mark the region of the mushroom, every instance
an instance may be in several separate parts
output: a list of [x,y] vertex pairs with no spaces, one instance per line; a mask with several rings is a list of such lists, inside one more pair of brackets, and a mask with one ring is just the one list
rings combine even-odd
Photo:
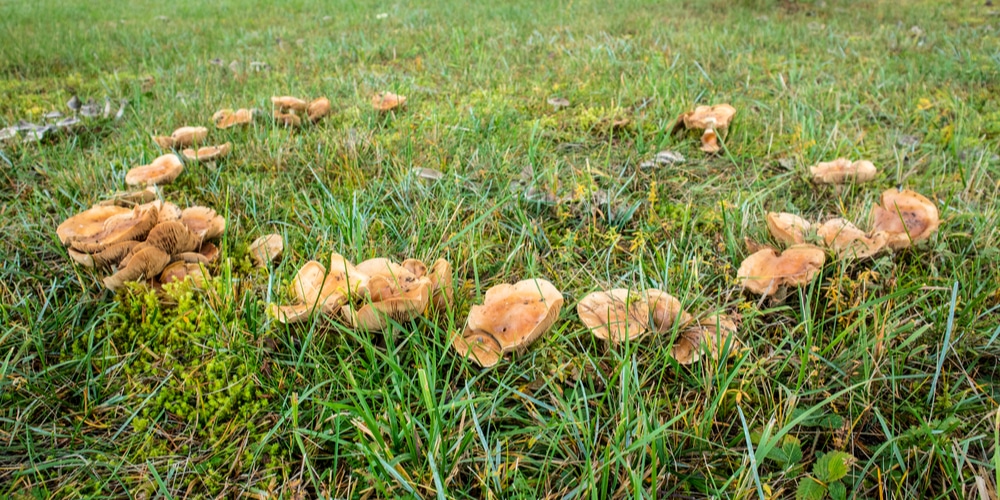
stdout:
[[318,308],[327,315],[340,309],[358,285],[357,277],[350,275],[354,268],[342,257],[334,253],[329,273],[319,261],[310,261],[300,268],[292,282],[292,289],[299,304],[287,306],[269,305],[270,314],[283,323],[293,323],[307,319],[312,312]]
[[288,127],[297,127],[301,125],[301,118],[295,114],[289,113],[283,113],[275,111],[273,115],[274,120],[279,124]]
[[839,158],[830,162],[821,162],[809,168],[814,182],[821,184],[827,184],[842,185],[851,182],[863,183],[874,179],[877,173],[877,169],[872,162],[864,160],[859,160],[852,162],[845,158]]
[[107,218],[99,223],[100,229],[94,231],[93,227],[82,229],[68,240],[69,244],[75,251],[94,254],[102,251],[114,244],[126,241],[135,241],[143,239],[156,224],[158,216],[158,210],[154,204],[150,206],[140,206],[130,209]]
[[166,266],[158,277],[158,281],[161,285],[176,282],[181,282],[190,277],[194,285],[200,288],[204,288],[211,276],[205,268],[198,263],[189,263],[182,260],[177,260]]
[[148,234],[143,244],[158,248],[169,255],[176,255],[182,253],[195,251],[201,247],[202,243],[202,238],[197,235],[192,231],[186,225],[179,221],[170,221],[168,222],[158,223]]
[[430,282],[431,294],[431,305],[438,311],[443,311],[450,307],[454,302],[453,280],[452,275],[452,268],[450,262],[440,258],[435,261],[427,275]]
[[406,261],[410,268],[383,258],[365,260],[357,265],[356,270],[362,281],[358,289],[360,296],[368,299],[359,308],[351,304],[343,306],[342,313],[349,325],[359,329],[371,331],[383,330],[390,325],[389,320],[402,321],[409,321],[417,317],[425,310],[430,299],[431,285],[429,278],[415,275],[410,269],[426,272],[426,266],[421,262],[411,258]]
[[88,238],[102,231],[106,221],[114,216],[131,213],[131,208],[116,206],[98,205],[68,218],[57,227],[56,232],[61,242],[66,245],[74,240]]
[[377,111],[384,112],[390,111],[405,104],[407,99],[405,96],[399,95],[389,92],[381,92],[374,94],[371,101],[373,106]]
[[244,125],[252,123],[253,119],[253,110],[242,108],[235,111],[228,109],[221,110],[215,113],[212,118],[217,128],[221,129],[225,129],[240,125]]
[[123,287],[126,282],[135,281],[158,276],[170,261],[170,256],[158,248],[150,246],[134,254],[127,265],[112,275],[104,278],[103,282],[108,289],[116,291]]
[[560,108],[567,107],[571,104],[569,100],[563,97],[554,96],[548,99],[547,103],[552,106],[555,110],[559,110]]
[[227,142],[221,145],[202,147],[196,150],[192,149],[184,149],[182,153],[187,160],[199,162],[206,161],[212,161],[226,156],[231,152],[232,146],[230,142]]
[[766,223],[772,237],[787,246],[802,244],[806,242],[806,234],[812,226],[807,220],[797,215],[788,213],[779,213],[769,212],[766,216]]
[[717,132],[725,132],[736,112],[735,108],[728,104],[720,104],[712,106],[698,106],[692,111],[686,112],[679,116],[673,131],[683,128],[689,129],[704,130],[701,140],[702,144],[701,150],[710,153],[718,152],[721,148],[718,142]]
[[657,333],[665,333],[670,331],[675,325],[682,326],[690,322],[692,318],[690,314],[684,311],[679,300],[671,295],[658,289],[647,289],[645,293],[651,316],[653,331]]
[[840,257],[863,259],[873,256],[885,248],[889,238],[888,234],[883,231],[876,231],[871,234],[866,234],[850,222],[842,218],[834,218],[818,226],[817,233],[824,241],[826,246]]
[[157,205],[159,210],[157,223],[160,223],[180,220],[182,213],[180,207],[173,203],[167,202],[154,201]]
[[165,149],[171,149],[177,147],[184,148],[202,142],[207,136],[209,130],[205,127],[194,127],[186,126],[177,129],[169,136],[158,136],[154,137],[154,141],[160,146]]
[[331,106],[330,101],[324,97],[320,97],[310,102],[306,110],[306,114],[311,122],[316,123],[330,112]]
[[189,230],[200,237],[204,240],[209,240],[220,236],[225,229],[225,219],[221,216],[217,214],[215,210],[207,207],[199,206],[195,206],[184,209],[181,213],[180,222],[187,226]]
[[728,318],[720,315],[711,317],[683,331],[675,341],[670,354],[680,365],[688,365],[698,361],[705,349],[715,358],[719,358],[728,344],[731,353],[741,346],[736,336],[737,332],[736,324]]
[[883,192],[881,198],[881,206],[874,206],[871,214],[873,221],[873,231],[885,231],[888,235],[887,246],[895,250],[905,248],[915,243],[928,239],[938,228],[940,224],[938,209],[931,200],[911,190],[902,190],[890,189]]
[[111,244],[99,251],[92,254],[78,251],[71,248],[67,250],[68,254],[73,261],[85,267],[92,268],[108,268],[121,262],[139,242],[131,240]]
[[613,342],[619,342],[638,339],[647,333],[649,325],[650,309],[647,301],[643,294],[633,293],[626,289],[613,289],[608,291],[591,292],[578,302],[577,311],[581,320],[591,331],[596,338]]
[[309,105],[306,101],[290,96],[273,96],[271,99],[274,109],[282,113],[286,113],[290,111],[297,112],[303,112],[307,111]]
[[137,186],[142,185],[147,186],[167,184],[171,182],[178,177],[183,170],[183,164],[179,158],[171,153],[160,156],[149,164],[133,168],[127,172],[125,180],[128,185]]
[[819,273],[825,261],[825,253],[821,248],[807,244],[792,246],[779,254],[776,250],[769,248],[762,249],[748,256],[741,264],[737,272],[737,278],[745,288],[752,292],[766,296],[774,295],[782,286],[800,286],[808,283]]
[[463,332],[453,339],[453,348],[461,355],[467,357],[484,368],[495,365],[504,354],[525,348],[550,328],[558,317],[563,301],[563,295],[549,282],[542,279],[527,279],[513,285],[505,284],[497,285],[486,292],[483,304],[472,306]]
[[249,248],[249,252],[256,266],[266,268],[269,263],[279,258],[283,250],[283,240],[280,234],[269,234],[260,237],[253,241]]
[[209,242],[203,242],[201,247],[197,253],[204,257],[206,263],[210,263],[215,261],[219,257],[220,251],[213,243]]

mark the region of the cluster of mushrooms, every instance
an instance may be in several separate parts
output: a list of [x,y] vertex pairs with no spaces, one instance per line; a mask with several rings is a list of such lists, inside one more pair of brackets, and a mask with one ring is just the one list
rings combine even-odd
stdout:
[[269,313],[283,323],[292,323],[305,320],[314,312],[339,317],[348,325],[359,330],[383,331],[393,322],[410,321],[425,313],[445,310],[453,301],[451,264],[446,260],[438,258],[430,268],[419,259],[406,259],[401,264],[385,258],[368,259],[354,266],[340,254],[333,254],[328,267],[315,260],[309,261],[299,269],[294,278],[291,287],[297,303],[290,305],[270,304]]
[[325,97],[321,97],[308,102],[298,98],[290,96],[273,96],[271,99],[273,107],[272,114],[275,121],[281,125],[288,126],[298,127],[302,125],[304,119],[311,123],[316,123],[329,113],[331,108],[331,102]]
[[[939,213],[934,203],[919,193],[909,190],[888,189],[882,193],[880,203],[871,209],[869,231],[862,230],[849,220],[838,217],[815,224],[794,213],[769,213],[765,216],[770,235],[786,248],[782,251],[767,246],[753,253],[742,262],[737,272],[737,278],[748,291],[765,296],[772,296],[789,287],[796,287],[808,284],[820,273],[828,251],[841,260],[850,261],[872,258],[882,252],[899,250],[928,239],[940,226]],[[864,160],[852,161],[843,158],[830,162],[820,163],[810,169],[814,182],[841,186],[849,182],[865,182],[874,178],[877,171],[872,163]]]
[[722,149],[718,141],[720,133],[725,134],[736,112],[735,108],[729,104],[718,104],[711,106],[701,105],[680,115],[676,121],[673,129],[673,133],[683,130],[701,130],[701,150],[708,153],[717,153]]
[[209,207],[194,206],[183,209],[172,203],[159,199],[156,189],[149,188],[100,202],[92,207],[67,219],[57,227],[57,234],[61,242],[68,247],[68,254],[73,261],[85,267],[113,271],[102,281],[109,290],[118,290],[128,282],[147,280],[155,287],[191,276],[196,284],[203,285],[208,276],[203,265],[213,262],[219,256],[219,250],[210,240],[217,239],[225,230],[225,219]]
[[69,131],[87,122],[95,122],[99,123],[101,119],[113,118],[116,122],[123,118],[128,102],[124,99],[120,101],[117,111],[113,111],[112,101],[106,95],[103,106],[91,99],[85,103],[74,95],[66,104],[69,111],[69,117],[57,110],[52,111],[43,115],[41,124],[20,119],[15,125],[0,129],[0,143],[10,142],[18,138],[24,143],[38,142],[53,133]]
[[[204,145],[208,135],[208,128],[199,126],[185,126],[177,129],[169,136],[155,136],[154,141],[162,148],[166,150],[180,149],[185,159],[194,162],[213,162],[229,155],[233,145],[229,142],[219,145]],[[167,154],[157,160],[161,159],[174,154]]]

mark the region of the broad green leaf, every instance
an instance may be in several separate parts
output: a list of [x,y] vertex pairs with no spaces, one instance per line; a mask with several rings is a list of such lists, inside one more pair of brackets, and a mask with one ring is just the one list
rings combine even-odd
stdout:
[[827,489],[824,485],[812,477],[806,476],[800,480],[796,493],[796,500],[822,500],[825,496]]
[[845,477],[854,458],[851,454],[839,451],[834,451],[826,454],[819,458],[815,464],[813,469],[813,473],[819,480],[827,483],[835,481]]
[[802,460],[803,456],[801,448],[801,444],[799,440],[793,436],[787,435],[782,446],[782,451],[785,456],[787,466],[793,466]]
[[846,500],[846,486],[840,480],[829,483],[828,488],[830,495],[833,500]]

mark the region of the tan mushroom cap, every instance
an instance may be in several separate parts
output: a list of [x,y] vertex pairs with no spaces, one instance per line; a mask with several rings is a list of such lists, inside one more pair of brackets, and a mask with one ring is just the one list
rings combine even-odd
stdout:
[[196,127],[187,126],[176,129],[170,136],[158,136],[154,137],[154,141],[160,146],[165,149],[169,149],[177,147],[181,148],[191,146],[202,142],[206,139],[208,132],[207,127]]
[[331,106],[330,101],[324,97],[320,97],[310,102],[306,110],[306,114],[311,122],[315,123],[324,117],[330,112]]
[[270,98],[275,109],[280,111],[283,113],[289,111],[303,112],[307,110],[308,106],[307,102],[298,98],[290,96],[273,96]]
[[647,289],[645,293],[652,320],[652,330],[657,333],[665,333],[670,331],[675,325],[682,326],[687,324],[693,319],[691,315],[684,311],[680,301],[672,295],[657,289]]
[[577,311],[581,320],[591,331],[595,337],[615,343],[640,338],[648,332],[650,312],[649,306],[644,295],[639,293],[631,293],[626,289],[611,289],[613,290],[592,292],[581,299],[577,305]]
[[377,111],[386,112],[392,110],[405,104],[407,99],[405,96],[399,95],[389,92],[380,92],[372,95],[372,105]]
[[275,122],[281,125],[288,127],[297,127],[301,125],[301,118],[295,114],[289,113],[283,113],[275,111],[273,115]]
[[171,202],[167,202],[155,201],[150,203],[157,204],[159,211],[157,223],[160,223],[180,220],[182,213],[182,208]]
[[292,288],[299,303],[289,306],[270,305],[269,309],[274,317],[285,323],[293,323],[307,318],[318,307],[323,314],[329,314],[339,310],[342,305],[347,302],[349,296],[352,292],[352,286],[356,286],[356,278],[349,276],[350,272],[337,263],[350,265],[345,259],[335,254],[328,272],[319,261],[310,261],[300,268],[292,282]]
[[159,157],[149,164],[133,168],[127,172],[125,180],[128,185],[135,186],[143,186],[160,185],[170,183],[180,175],[183,170],[183,164],[179,158],[171,153]]
[[735,322],[724,316],[714,316],[698,323],[694,326],[683,331],[680,336],[676,339],[671,351],[671,355],[679,364],[688,365],[697,362],[706,350],[716,359],[722,355],[724,350],[728,347],[728,352],[735,353],[741,345],[737,337],[737,328]]
[[910,190],[902,190],[890,189],[882,193],[881,206],[876,206],[872,208],[873,231],[884,231],[888,236],[887,245],[894,250],[908,247],[911,243],[915,243],[928,239],[938,229],[940,222],[938,209],[932,201],[920,194]]
[[701,150],[710,153],[715,153],[721,150],[718,140],[718,132],[727,130],[730,123],[736,112],[735,108],[728,104],[719,104],[712,106],[697,106],[694,110],[683,113],[678,119],[674,127],[675,131],[683,127],[689,130],[703,130]]
[[809,168],[814,182],[822,184],[831,184],[840,185],[852,182],[862,183],[873,180],[877,174],[877,170],[872,162],[865,160],[859,160],[852,162],[845,158],[839,158],[830,162],[821,162]]
[[144,243],[151,246],[158,248],[169,255],[174,255],[182,253],[195,251],[201,247],[202,239],[188,228],[189,227],[179,221],[170,221],[157,224],[148,234]]
[[283,240],[281,235],[277,234],[269,234],[260,237],[253,241],[249,248],[249,252],[254,262],[257,267],[267,267],[269,263],[275,261],[280,257],[283,250]]
[[226,223],[224,218],[213,209],[201,206],[195,206],[184,209],[181,213],[180,222],[187,226],[192,232],[203,240],[207,240],[214,239],[219,236],[224,232]]
[[208,263],[214,262],[218,258],[220,254],[220,250],[213,243],[209,242],[203,242],[198,252],[200,254],[205,258]]
[[228,109],[221,110],[215,113],[212,118],[217,128],[222,129],[227,129],[236,126],[250,124],[253,120],[253,110],[242,108],[235,111]]
[[[527,279],[513,285],[505,284],[497,285],[487,291],[482,305],[473,305],[470,311],[465,328],[460,338],[453,339],[453,347],[461,354],[467,356],[472,346],[499,346],[500,350],[498,356],[517,350],[523,349],[549,329],[558,317],[563,301],[563,295],[549,282],[542,279]],[[476,341],[480,336],[489,336],[495,343]],[[492,366],[482,364],[483,359],[472,359],[482,366]]]
[[147,247],[132,256],[128,264],[114,274],[105,278],[103,282],[108,289],[116,291],[123,287],[125,283],[154,277],[160,274],[170,261],[170,256],[158,248],[152,247]]
[[158,216],[158,208],[154,205],[148,206],[139,206],[125,212],[117,214],[108,218],[104,221],[100,230],[85,237],[75,237],[68,242],[74,250],[87,253],[98,253],[119,242],[140,240],[144,238],[156,224]]
[[[341,308],[346,321],[355,328],[371,331],[385,330],[390,324],[390,320],[401,321],[409,321],[417,317],[425,310],[430,299],[431,285],[430,279],[421,275],[426,272],[426,267],[420,260],[412,259],[404,260],[405,266],[384,258],[368,259],[358,264],[355,271],[362,279],[358,289],[359,294],[369,300],[360,307],[348,305]],[[416,275],[413,271],[417,271],[421,276]]]
[[502,359],[503,354],[502,349],[498,342],[489,333],[480,331],[467,332],[463,335],[455,335],[452,346],[461,356],[466,357],[480,366],[486,368],[494,366]]
[[160,284],[166,284],[174,282],[181,282],[186,279],[190,278],[196,287],[203,288],[211,278],[210,273],[201,265],[197,263],[188,263],[182,260],[178,260],[167,265],[159,276],[158,280]]
[[862,259],[868,258],[876,254],[885,248],[888,241],[888,234],[882,231],[877,231],[871,234],[867,234],[845,219],[841,218],[834,218],[818,226],[817,233],[824,241],[825,245],[840,257]]
[[233,146],[229,141],[221,145],[202,147],[196,150],[192,149],[185,149],[181,152],[187,160],[199,162],[204,161],[211,161],[219,159],[229,155]]
[[812,225],[809,221],[797,215],[788,213],[779,213],[769,212],[766,216],[766,223],[770,233],[774,239],[787,246],[805,243],[807,234]]
[[434,308],[439,311],[447,310],[454,302],[452,267],[449,261],[439,257],[432,266],[427,276],[429,277],[431,292],[431,303]]
[[818,275],[825,261],[825,254],[824,250],[813,245],[805,244],[790,247],[780,254],[773,249],[768,248],[762,249],[747,257],[741,264],[737,272],[737,279],[741,281],[742,285],[751,292],[767,296],[774,295],[782,286],[800,286],[808,283]]
[[57,227],[56,234],[64,245],[69,244],[72,240],[88,238],[95,235],[103,230],[105,222],[114,216],[131,213],[133,209],[119,206],[104,206],[98,205],[68,218]]
[[92,268],[108,268],[121,262],[139,242],[137,241],[123,241],[109,245],[101,251],[91,254],[75,250],[71,248],[67,250],[70,257],[73,261],[85,267]]

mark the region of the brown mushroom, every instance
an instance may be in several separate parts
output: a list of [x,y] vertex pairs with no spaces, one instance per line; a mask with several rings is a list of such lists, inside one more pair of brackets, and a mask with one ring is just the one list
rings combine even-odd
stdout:
[[158,248],[169,255],[174,255],[182,253],[195,251],[201,247],[202,239],[189,229],[186,225],[179,221],[170,221],[157,224],[148,234],[144,243],[150,246]]
[[318,308],[326,315],[339,310],[353,291],[351,286],[356,286],[356,278],[349,277],[349,272],[337,263],[351,265],[337,254],[332,260],[329,272],[317,261],[310,261],[300,268],[292,282],[292,288],[299,303],[288,306],[270,305],[269,310],[271,314],[283,323],[291,323],[301,321],[308,318],[311,313]]
[[694,326],[683,331],[675,341],[670,354],[679,364],[688,365],[697,362],[706,350],[716,359],[722,355],[725,348],[729,348],[728,353],[735,353],[740,347],[740,342],[736,336],[737,332],[736,323],[724,316],[714,316],[698,323]]
[[606,291],[592,292],[584,297],[578,302],[577,311],[581,320],[591,331],[595,337],[614,343],[638,339],[647,333],[649,325],[650,311],[649,305],[643,293],[631,293],[626,289],[613,289]]
[[324,97],[320,97],[310,102],[306,110],[306,114],[311,122],[316,123],[330,112],[331,106],[330,101]]
[[122,194],[118,194],[109,199],[99,202],[98,205],[103,206],[133,207],[137,205],[153,202],[158,198],[158,190],[154,185],[141,190]]
[[542,279],[530,279],[521,281],[513,285],[503,284],[495,286],[486,292],[483,305],[472,305],[463,333],[453,340],[453,347],[460,355],[468,357],[482,367],[494,366],[504,354],[525,348],[550,328],[558,317],[563,301],[563,295],[549,282]]
[[380,92],[373,95],[371,102],[373,107],[378,111],[383,112],[387,112],[404,105],[407,99],[405,96],[399,95],[389,92]]
[[159,211],[157,223],[167,222],[180,220],[182,213],[180,207],[173,203],[167,202],[154,201],[158,206]]
[[297,127],[301,125],[301,118],[295,114],[289,113],[283,113],[275,111],[273,115],[275,122],[281,125],[288,127]]
[[821,184],[827,184],[842,185],[850,182],[863,183],[874,179],[877,173],[877,169],[872,162],[864,160],[859,160],[852,162],[845,158],[839,158],[830,162],[821,162],[809,168],[814,182]]
[[774,295],[782,286],[799,286],[809,283],[820,271],[825,261],[825,252],[820,248],[813,245],[803,244],[790,247],[779,254],[776,250],[768,248],[762,249],[746,258],[741,264],[737,272],[737,278],[745,288],[752,292],[766,296]]
[[158,216],[158,210],[154,204],[150,206],[140,206],[122,213],[117,214],[104,220],[99,231],[93,232],[89,229],[84,231],[90,235],[73,237],[69,241],[70,246],[77,251],[91,254],[100,252],[114,244],[125,241],[134,241],[143,239],[156,224]]
[[712,106],[697,106],[694,110],[683,113],[678,119],[674,127],[674,131],[684,128],[691,130],[703,130],[701,150],[710,153],[718,152],[721,148],[718,142],[718,132],[725,132],[736,112],[735,108],[728,104],[720,104]]
[[209,240],[214,239],[222,234],[225,229],[225,219],[214,210],[210,208],[201,206],[194,206],[184,209],[181,213],[180,222],[187,226],[194,234],[199,236],[203,240]]
[[103,282],[108,289],[116,291],[123,287],[125,283],[154,277],[160,274],[170,261],[170,256],[158,248],[150,246],[133,255],[128,264],[112,275],[104,278]]
[[160,146],[165,149],[180,148],[188,147],[202,142],[206,139],[208,132],[207,127],[194,127],[187,126],[176,129],[170,136],[158,136],[154,137],[154,141]]
[[57,227],[56,232],[61,242],[65,245],[74,240],[92,237],[104,229],[104,223],[114,216],[131,213],[133,209],[119,206],[104,206],[98,205],[68,218]]
[[657,333],[667,333],[676,326],[683,326],[687,324],[692,320],[692,316],[684,310],[679,300],[671,295],[658,289],[647,289],[645,293],[647,303],[650,311],[652,322],[651,329]]
[[273,96],[271,99],[274,109],[283,113],[290,111],[299,112],[305,112],[308,108],[308,103],[301,99],[290,96]]
[[158,281],[161,285],[176,282],[181,282],[186,279],[190,278],[195,286],[199,288],[204,288],[211,276],[205,268],[198,263],[189,263],[182,260],[178,260],[167,265],[159,276]]
[[133,168],[127,172],[125,180],[128,185],[136,186],[140,185],[147,186],[167,184],[171,182],[178,177],[183,170],[183,164],[179,158],[171,153],[159,157],[149,164]]
[[905,248],[912,244],[928,239],[938,228],[940,224],[938,209],[932,201],[920,194],[910,190],[902,190],[890,189],[882,193],[881,206],[876,206],[872,208],[873,230],[887,233],[887,246],[893,250]]
[[219,257],[220,251],[213,243],[209,242],[203,242],[201,247],[197,252],[204,257],[207,263],[213,262]]
[[82,266],[90,268],[108,268],[119,263],[139,242],[135,241],[122,241],[117,243],[111,244],[100,251],[92,254],[78,251],[71,248],[67,250],[71,259]]
[[280,234],[268,234],[258,238],[249,246],[249,252],[256,266],[266,268],[268,264],[278,259],[283,251],[283,240]]
[[250,124],[253,120],[253,110],[242,108],[235,111],[228,109],[221,110],[215,113],[212,118],[217,128],[222,129],[227,129],[236,126]]
[[221,145],[202,147],[196,150],[192,149],[185,149],[181,152],[187,160],[196,162],[213,161],[229,155],[233,146],[229,141]]
[[[368,300],[359,307],[352,304],[343,306],[342,311],[347,323],[356,328],[371,331],[385,330],[390,324],[389,320],[401,321],[409,321],[417,317],[425,310],[430,299],[430,280],[426,277],[418,277],[406,267],[384,258],[366,260],[358,264],[355,271],[362,279],[358,289],[360,296]],[[406,261],[413,267],[427,269],[423,264],[413,259]],[[415,262],[420,264],[414,267]]]
[[453,287],[452,268],[450,262],[440,258],[435,261],[427,275],[430,282],[431,294],[431,305],[438,311],[446,311],[454,302],[454,294]]
[[787,246],[805,243],[807,234],[812,225],[805,219],[797,215],[788,213],[779,213],[769,212],[766,216],[766,223],[770,233],[774,239]]
[[862,259],[868,258],[876,254],[885,248],[888,241],[888,234],[882,231],[877,231],[870,234],[866,234],[850,222],[842,218],[834,218],[818,226],[817,233],[824,241],[826,246],[840,257]]

